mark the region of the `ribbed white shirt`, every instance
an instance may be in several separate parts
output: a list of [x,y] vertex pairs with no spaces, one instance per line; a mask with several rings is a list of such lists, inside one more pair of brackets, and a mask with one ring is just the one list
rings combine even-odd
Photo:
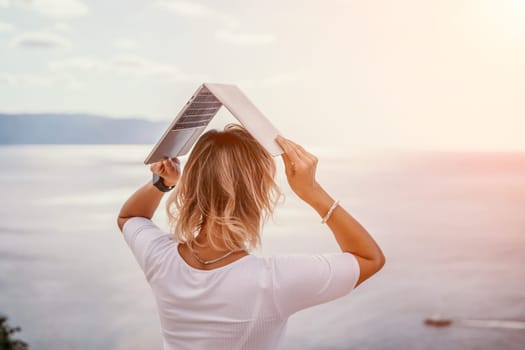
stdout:
[[354,288],[359,276],[359,264],[351,253],[340,253],[317,255],[297,255],[262,257],[248,255],[225,266],[210,270],[202,270],[191,267],[181,257],[177,248],[178,243],[168,234],[159,229],[151,220],[138,217],[127,220],[122,231],[125,238],[152,289],[157,305],[165,350],[244,349],[250,350],[277,349],[283,338],[288,317],[297,311],[344,296]]

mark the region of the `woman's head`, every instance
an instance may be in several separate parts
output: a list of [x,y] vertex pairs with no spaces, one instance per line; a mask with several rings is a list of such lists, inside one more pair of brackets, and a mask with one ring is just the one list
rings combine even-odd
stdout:
[[192,241],[204,226],[211,245],[216,248],[225,247],[218,242],[225,243],[227,249],[253,249],[260,243],[260,230],[263,222],[271,213],[280,196],[280,192],[274,181],[275,171],[275,164],[272,157],[242,126],[230,124],[221,131],[211,130],[202,135],[192,150],[175,191],[170,197],[167,204],[168,216],[176,238],[182,242]]

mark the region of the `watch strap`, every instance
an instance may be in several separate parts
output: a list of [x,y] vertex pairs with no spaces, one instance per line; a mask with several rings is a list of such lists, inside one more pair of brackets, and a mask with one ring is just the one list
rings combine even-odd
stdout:
[[163,178],[156,174],[153,174],[152,181],[153,185],[162,192],[167,192],[172,190],[175,186],[166,186],[164,183]]

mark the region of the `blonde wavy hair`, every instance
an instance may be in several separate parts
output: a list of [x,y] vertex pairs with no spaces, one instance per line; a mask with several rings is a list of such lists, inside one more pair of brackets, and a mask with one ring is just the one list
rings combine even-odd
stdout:
[[271,215],[275,206],[281,197],[281,193],[274,180],[276,169],[272,156],[240,125],[228,124],[223,131],[211,130],[203,134],[194,147],[187,161],[176,188],[167,200],[167,211],[171,229],[177,240],[182,243],[192,243],[201,230],[205,229],[211,246],[216,249],[221,249],[217,243],[218,238],[224,242],[228,250],[252,250],[260,245],[260,232],[264,223]]

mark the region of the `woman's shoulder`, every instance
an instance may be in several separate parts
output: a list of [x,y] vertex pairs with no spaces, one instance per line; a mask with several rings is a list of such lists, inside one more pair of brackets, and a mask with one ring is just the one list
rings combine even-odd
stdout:
[[336,253],[302,254],[281,254],[262,256],[258,257],[261,263],[265,265],[269,269],[276,273],[284,271],[291,273],[295,271],[300,274],[307,274],[316,270],[322,269],[325,270],[332,270],[336,268],[350,268],[354,269],[357,262],[355,256],[350,253],[344,252],[338,252]]

